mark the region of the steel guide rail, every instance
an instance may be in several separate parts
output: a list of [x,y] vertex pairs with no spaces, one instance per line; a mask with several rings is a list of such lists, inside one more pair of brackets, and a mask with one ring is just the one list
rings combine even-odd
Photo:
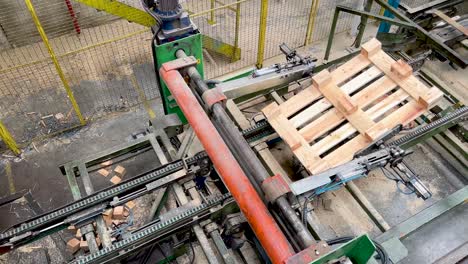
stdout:
[[150,236],[157,236],[159,232],[171,227],[171,226],[180,224],[181,221],[194,218],[202,213],[219,204],[231,197],[230,192],[225,194],[209,199],[204,203],[163,222],[156,223],[144,229],[139,231],[127,238],[117,242],[113,243],[110,247],[101,249],[99,251],[77,259],[71,263],[77,264],[96,263],[96,261],[103,261],[103,258],[109,257],[111,255],[115,252],[119,252],[130,246],[134,247],[138,243],[143,243],[147,240],[153,238]]
[[268,122],[266,120],[262,120],[255,125],[240,132],[245,137],[247,142],[250,143],[258,140],[269,135],[274,133],[275,132]]
[[27,232],[31,232],[38,228],[47,224],[57,224],[59,223],[66,224],[66,218],[100,203],[109,202],[116,196],[122,194],[130,192],[137,188],[142,187],[146,184],[180,170],[187,166],[192,165],[203,159],[208,158],[205,152],[201,152],[195,156],[184,160],[179,160],[165,165],[153,171],[123,182],[117,185],[110,187],[72,203],[64,206],[55,210],[33,218],[25,222],[16,225],[10,228],[6,231],[0,234],[0,242],[3,244],[9,239],[15,236],[23,235],[27,236]]
[[[208,157],[205,152],[199,152],[196,156],[189,158],[184,161],[180,160],[170,163],[158,168],[154,171],[136,177],[123,182],[117,185],[109,187],[103,190],[57,209],[32,218],[26,221],[13,226],[0,234],[0,246],[10,242],[6,241],[12,237],[33,236],[33,233],[28,234],[27,232],[32,232],[37,229],[42,226],[60,223],[61,219],[65,225],[67,217],[74,215],[92,207],[97,204],[111,201],[115,196],[127,193],[137,188],[142,187],[148,183],[163,177],[184,168],[184,166],[196,164],[199,161]],[[261,121],[256,125],[247,129],[242,131],[242,135],[250,141],[255,140],[260,137],[273,133],[273,131],[265,131],[271,126],[265,121]]]
[[[180,160],[167,164],[151,172],[126,181],[114,186],[108,188],[60,208],[11,227],[6,231],[0,234],[0,243],[5,243],[7,239],[21,235],[28,235],[25,233],[52,222],[57,223],[61,219],[66,220],[66,217],[73,215],[91,207],[94,205],[108,201],[109,202],[117,195],[128,192],[136,188],[141,187],[150,182],[168,175],[181,169],[187,165],[192,165],[204,158],[208,158],[206,152],[201,152],[195,156],[185,160],[186,165],[184,165],[184,161]],[[419,129],[394,141],[389,143],[389,145],[402,145],[426,133],[431,130],[441,126],[458,118],[464,115],[468,112],[468,107],[465,106]],[[251,142],[268,135],[274,133],[271,127],[267,121],[260,121],[255,125],[241,132],[248,142]]]
[[406,135],[389,143],[388,146],[401,146],[427,133],[457,119],[462,117],[468,113],[468,106],[464,106],[452,112],[437,120],[426,125],[420,127]]

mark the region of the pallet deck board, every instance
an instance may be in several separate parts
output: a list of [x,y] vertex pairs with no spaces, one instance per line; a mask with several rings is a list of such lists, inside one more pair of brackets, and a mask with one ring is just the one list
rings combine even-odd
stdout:
[[443,94],[440,90],[434,87],[429,87],[412,75],[412,68],[403,61],[395,61],[387,54],[381,50],[381,45],[375,38],[364,44],[360,54],[331,72],[325,70],[312,77],[313,84],[297,94],[282,104],[272,103],[262,110],[270,124],[291,149],[297,158],[312,175],[344,163],[352,159],[355,153],[389,130],[400,124],[406,125],[425,112],[441,98]]

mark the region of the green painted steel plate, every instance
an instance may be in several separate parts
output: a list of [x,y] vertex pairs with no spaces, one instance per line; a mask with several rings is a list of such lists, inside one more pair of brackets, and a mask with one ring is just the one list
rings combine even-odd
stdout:
[[312,262],[311,264],[326,264],[328,261],[338,259],[346,255],[351,260],[353,264],[363,264],[367,263],[374,253],[376,248],[370,238],[366,235],[362,235],[344,244],[320,258]]
[[[183,49],[188,56],[193,56],[198,59],[199,62],[196,67],[201,76],[204,78],[203,65],[202,42],[202,34],[198,34],[190,36],[181,39],[175,40],[172,42],[154,46],[154,56],[157,74],[158,74],[159,69],[163,63],[177,59],[175,54],[178,49]],[[166,85],[162,79],[160,79],[160,90],[164,108],[165,114],[169,114],[176,113],[184,125],[188,122],[186,119]]]

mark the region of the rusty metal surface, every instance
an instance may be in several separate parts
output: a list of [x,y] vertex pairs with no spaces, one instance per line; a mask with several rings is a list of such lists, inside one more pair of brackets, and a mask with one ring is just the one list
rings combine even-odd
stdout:
[[277,174],[275,176],[267,178],[262,184],[262,188],[265,193],[266,197],[268,201],[273,202],[280,197],[292,191],[289,187],[289,185],[281,175]]
[[225,104],[227,100],[227,98],[224,93],[223,93],[221,88],[214,88],[204,92],[202,96],[203,101],[206,102],[207,106],[211,109],[212,106],[216,103],[221,102],[225,107]]
[[315,244],[292,256],[285,261],[286,264],[298,264],[309,263],[321,257],[330,251],[330,247],[328,245],[325,241],[320,241]]

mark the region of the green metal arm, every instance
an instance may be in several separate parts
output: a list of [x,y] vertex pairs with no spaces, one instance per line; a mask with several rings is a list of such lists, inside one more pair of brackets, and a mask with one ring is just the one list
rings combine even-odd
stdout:
[[413,24],[416,29],[415,34],[422,39],[430,44],[436,50],[447,58],[461,67],[465,69],[468,64],[468,60],[463,58],[455,51],[438,39],[433,37],[430,33],[407,17],[385,1],[379,0],[375,0],[377,3],[392,13],[398,18],[407,22]]
[[325,54],[324,59],[328,60],[334,36],[336,29],[338,19],[340,12],[350,13],[351,14],[386,22],[399,26],[411,28],[415,28],[414,23],[404,22],[406,21],[400,21],[383,16],[374,14],[369,12],[353,9],[342,5],[338,5],[335,10],[334,17],[332,23],[332,27],[330,31],[329,37]]

